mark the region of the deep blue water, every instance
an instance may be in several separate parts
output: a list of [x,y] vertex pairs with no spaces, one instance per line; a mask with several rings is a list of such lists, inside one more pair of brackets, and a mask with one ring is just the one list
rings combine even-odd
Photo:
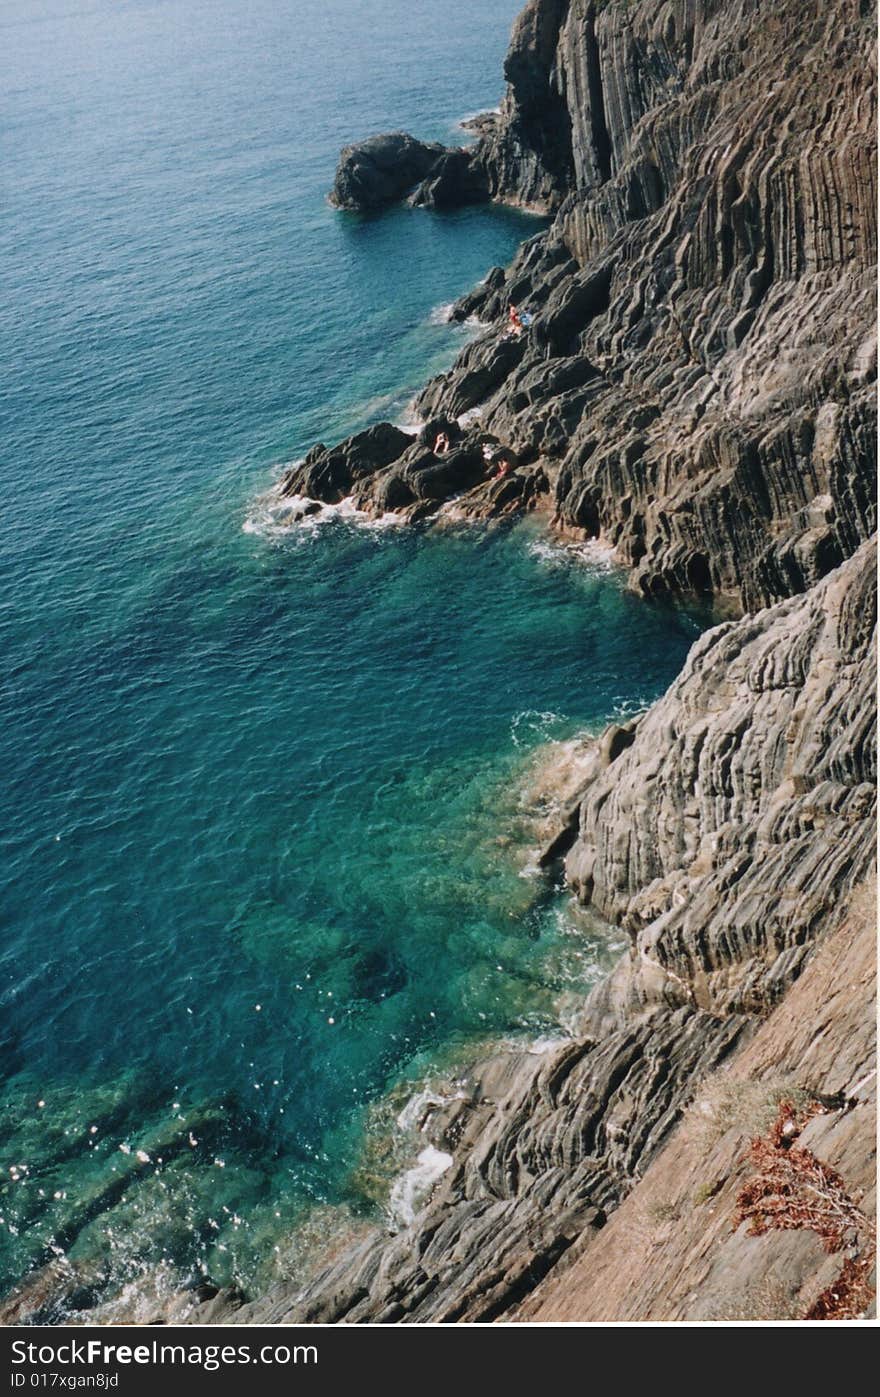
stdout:
[[108,1259],[121,1279],[157,1268],[257,1284],[297,1263],[297,1231],[308,1205],[380,1206],[394,1153],[380,1102],[495,1037],[548,1034],[612,952],[601,930],[525,870],[534,829],[522,795],[538,752],[652,700],[679,669],[696,624],[633,599],[609,570],[544,546],[533,527],[442,534],[332,525],[282,536],[242,528],[279,468],[312,444],[400,411],[414,388],[456,354],[463,334],[434,315],[540,226],[513,210],[477,209],[444,216],[400,209],[373,220],[335,214],[324,201],[341,144],[393,126],[451,140],[457,119],[500,99],[502,56],[518,0],[371,0],[7,0],[0,15],[0,578],[2,835],[0,1287],[61,1251],[84,1269]]

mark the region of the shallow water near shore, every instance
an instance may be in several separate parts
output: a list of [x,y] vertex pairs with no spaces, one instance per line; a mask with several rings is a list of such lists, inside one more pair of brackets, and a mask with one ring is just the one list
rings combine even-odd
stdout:
[[260,1287],[289,1262],[289,1234],[317,1207],[384,1208],[395,1114],[424,1077],[449,1075],[476,1045],[553,1034],[614,951],[602,930],[529,869],[539,815],[525,799],[540,752],[648,704],[675,676],[698,627],[690,616],[638,602],[600,556],[549,545],[535,522],[489,530],[375,530],[345,520],[288,532],[244,528],[280,466],[310,446],[399,411],[416,386],[455,355],[464,335],[436,314],[541,225],[511,210],[474,209],[443,217],[402,209],[369,221],[334,214],[324,198],[340,144],[394,125],[448,140],[459,116],[498,102],[502,52],[519,3],[372,5],[369,26],[354,4],[216,3],[20,4],[3,12],[3,188],[0,404],[3,426],[2,760],[6,778],[2,836],[0,1289],[62,1256],[97,1290],[154,1272],[170,1287],[200,1275]]

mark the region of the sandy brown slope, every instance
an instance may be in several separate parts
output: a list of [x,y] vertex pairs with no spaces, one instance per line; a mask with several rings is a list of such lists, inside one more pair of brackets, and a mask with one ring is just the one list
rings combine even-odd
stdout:
[[732,1227],[737,1193],[752,1171],[744,1156],[750,1135],[761,1132],[778,1093],[791,1086],[809,1095],[843,1099],[843,1107],[818,1114],[807,1126],[800,1141],[839,1172],[870,1218],[876,1216],[875,924],[866,889],[845,926],[816,951],[799,981],[726,1069],[713,1074],[702,1087],[696,1103],[642,1179],[583,1255],[539,1286],[514,1317],[539,1322],[801,1318],[840,1271],[844,1253],[827,1256],[815,1234],[805,1231],[771,1232],[758,1238]]

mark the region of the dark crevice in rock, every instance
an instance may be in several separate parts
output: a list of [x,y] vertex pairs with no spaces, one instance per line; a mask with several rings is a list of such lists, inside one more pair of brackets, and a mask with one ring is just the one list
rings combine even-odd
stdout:
[[595,7],[590,5],[587,13],[585,35],[587,72],[593,149],[598,173],[602,181],[610,180],[612,171],[612,146],[606,122],[601,68],[595,26]]

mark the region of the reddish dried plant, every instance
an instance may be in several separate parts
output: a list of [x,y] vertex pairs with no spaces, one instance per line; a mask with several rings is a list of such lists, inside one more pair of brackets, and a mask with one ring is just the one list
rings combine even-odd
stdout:
[[839,1276],[820,1296],[804,1317],[808,1320],[857,1320],[864,1315],[874,1296],[874,1289],[869,1282],[874,1260],[871,1249],[856,1258],[846,1258]]
[[734,1228],[746,1221],[748,1234],[756,1236],[775,1230],[811,1229],[821,1240],[827,1253],[837,1252],[848,1241],[856,1250],[856,1255],[847,1259],[837,1280],[822,1295],[805,1318],[827,1319],[856,1318],[865,1311],[873,1293],[868,1282],[874,1259],[875,1230],[849,1192],[841,1176],[809,1150],[794,1143],[809,1120],[823,1109],[815,1102],[799,1114],[790,1100],[781,1101],[777,1118],[766,1137],[753,1138],[747,1156],[756,1173],[738,1192]]

